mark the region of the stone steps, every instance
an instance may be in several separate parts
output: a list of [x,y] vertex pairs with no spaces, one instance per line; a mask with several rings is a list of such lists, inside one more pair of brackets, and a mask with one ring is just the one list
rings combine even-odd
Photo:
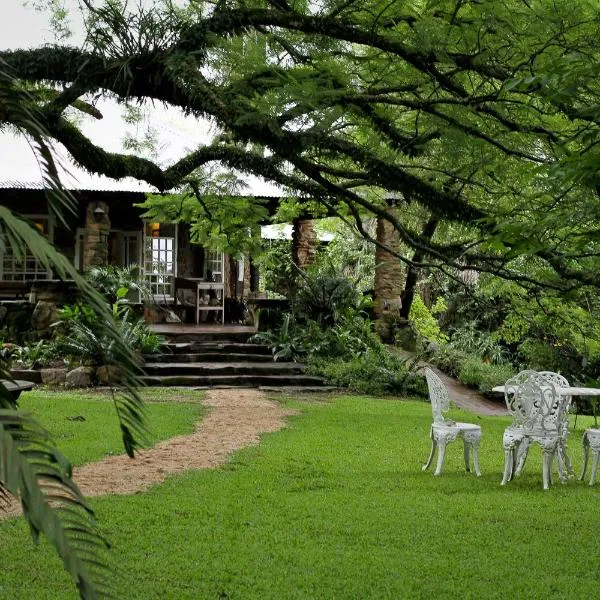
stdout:
[[153,355],[146,360],[152,359],[152,363],[162,363],[166,364],[179,363],[194,363],[198,364],[224,362],[241,363],[239,362],[264,363],[273,362],[272,354],[231,353],[208,352],[198,353],[159,354]]
[[275,375],[298,374],[303,372],[304,366],[298,363],[290,362],[274,362],[190,362],[162,363],[158,362],[146,363],[143,368],[144,372],[148,375],[205,375],[210,374],[219,375],[242,374],[271,374]]
[[259,387],[301,389],[306,387],[313,389],[323,387],[323,381],[318,377],[303,374],[305,366],[292,362],[275,362],[270,348],[265,345],[248,343],[249,333],[224,331],[204,332],[195,333],[191,331],[167,333],[168,341],[162,354],[145,356],[145,376],[141,378],[147,385],[211,387],[215,386],[236,387]]
[[300,374],[271,375],[267,374],[233,374],[229,375],[161,375],[141,377],[147,386],[192,386],[213,387],[217,386],[238,387],[252,387],[267,386],[271,388],[289,387],[296,390],[307,387],[314,389],[323,385],[322,380],[317,377]]
[[230,342],[206,341],[195,341],[197,342],[175,343],[170,343],[165,345],[165,353],[176,354],[200,354],[204,353],[217,354],[251,354],[256,355],[258,354],[272,357],[272,352],[268,346],[257,344]]

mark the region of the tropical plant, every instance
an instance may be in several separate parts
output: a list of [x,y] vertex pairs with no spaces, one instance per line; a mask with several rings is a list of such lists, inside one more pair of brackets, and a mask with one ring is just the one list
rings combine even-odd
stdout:
[[338,275],[330,265],[323,268],[310,268],[306,271],[299,271],[299,280],[293,308],[298,315],[305,319],[315,320],[323,326],[330,325],[336,322],[341,314],[348,309],[356,308],[359,303],[359,295],[348,278]]
[[341,387],[345,387],[360,393],[375,395],[390,394],[408,396],[427,396],[427,389],[424,378],[419,374],[417,364],[420,358],[410,359],[404,359],[391,353],[386,348],[368,349],[365,354],[346,361],[339,360],[327,361],[323,360],[314,362],[309,368],[309,372],[323,377],[328,384]]
[[148,285],[141,277],[141,271],[138,265],[133,264],[128,267],[121,267],[109,265],[103,265],[93,266],[86,272],[85,276],[89,283],[107,298],[108,302],[112,305],[125,298],[132,293],[137,293],[142,301],[149,300],[152,296]]
[[[82,306],[79,311],[73,310],[71,306],[58,312],[63,325],[63,330],[56,340],[56,345],[62,353],[90,365],[97,366],[111,364],[118,364],[119,344],[115,343],[114,337],[108,333],[104,325],[89,307]],[[144,320],[134,315],[129,306],[120,304],[118,300],[112,306],[112,318],[121,343],[126,345],[132,352],[147,353],[157,353],[164,343],[164,339],[150,331]],[[126,288],[120,288],[118,294],[122,296],[126,293]],[[64,320],[66,315],[70,315],[68,320]]]
[[[35,542],[43,533],[61,557],[65,568],[73,579],[82,598],[87,599],[109,597],[113,594],[113,575],[106,555],[107,543],[94,526],[94,513],[71,478],[71,467],[68,461],[56,448],[50,434],[29,415],[23,413],[4,383],[0,379],[0,505],[11,497],[18,498]],[[126,452],[131,456],[145,437],[143,404],[136,390],[138,383],[130,349],[122,342],[102,296],[82,278],[70,262],[62,255],[33,227],[0,205],[0,243],[10,246],[17,259],[21,261],[27,252],[46,269],[53,269],[56,278],[73,280],[104,327],[107,335],[114,340],[114,355],[123,375],[123,386],[114,398]],[[7,73],[0,70],[0,128],[8,124],[28,137],[42,169],[50,207],[59,218],[72,206],[72,200],[61,187],[52,153],[47,142],[48,133],[42,124],[43,118],[31,96]],[[0,378],[9,379],[6,362],[0,362]]]

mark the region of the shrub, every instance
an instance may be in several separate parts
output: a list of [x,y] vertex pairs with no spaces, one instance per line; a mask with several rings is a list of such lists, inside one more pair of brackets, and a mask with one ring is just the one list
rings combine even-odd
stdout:
[[490,363],[483,362],[480,358],[472,356],[463,362],[459,375],[460,382],[471,387],[475,387],[482,393],[489,393],[493,387],[503,385],[511,377],[515,374],[513,367],[508,364],[495,365]]
[[472,356],[466,352],[457,349],[449,345],[446,345],[441,347],[428,357],[428,360],[447,374],[453,377],[458,377],[462,369],[464,363],[468,360],[472,358]]
[[335,323],[343,313],[351,309],[355,309],[359,302],[359,297],[357,292],[350,281],[329,269],[312,269],[301,274],[295,300],[295,310],[300,317],[309,320],[314,320],[323,325]]
[[441,330],[437,321],[431,312],[426,306],[420,296],[416,295],[411,306],[409,317],[409,321],[415,329],[419,336],[429,341],[443,344],[447,342],[448,338]]
[[[118,363],[120,358],[116,352],[116,343],[113,336],[108,333],[106,325],[98,320],[94,312],[84,305],[63,307],[59,312],[60,321],[59,326],[60,335],[56,339],[56,346],[58,351],[72,358],[94,366]],[[152,333],[142,319],[135,316],[128,307],[113,304],[113,316],[122,341],[128,347],[136,352],[145,353],[157,353],[164,342],[162,337]]]
[[456,329],[452,334],[450,344],[452,347],[470,354],[475,354],[488,361],[497,364],[507,362],[508,356],[507,350],[493,338],[491,334],[477,329],[475,322],[471,322],[463,327]]
[[392,394],[396,395],[427,396],[427,388],[424,378],[416,372],[416,360],[405,360],[384,350],[370,350],[361,356],[349,361],[322,361],[312,364],[309,368],[309,372],[322,376],[329,385],[347,388],[360,393],[372,395]]
[[252,335],[251,341],[257,343],[265,343],[271,346],[275,360],[283,359],[290,360],[302,359],[308,356],[314,358],[324,357],[348,360],[358,357],[366,353],[369,349],[376,348],[381,344],[373,331],[372,324],[365,314],[357,310],[349,310],[338,316],[337,324],[327,327],[322,323],[312,320],[308,320],[302,323],[298,323],[294,316],[288,313],[284,315],[281,327]]

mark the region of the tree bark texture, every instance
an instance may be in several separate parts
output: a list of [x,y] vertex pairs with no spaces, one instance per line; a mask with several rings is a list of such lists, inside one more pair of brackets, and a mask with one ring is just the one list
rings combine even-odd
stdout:
[[[403,284],[403,270],[400,261],[391,253],[377,246],[375,257],[374,311],[376,332],[385,340],[390,340],[392,336],[392,324],[400,318],[402,282]],[[377,219],[376,240],[393,252],[398,252],[400,247],[400,237],[397,231],[390,222],[382,218]],[[397,217],[397,208],[391,208],[387,210],[392,216]]]

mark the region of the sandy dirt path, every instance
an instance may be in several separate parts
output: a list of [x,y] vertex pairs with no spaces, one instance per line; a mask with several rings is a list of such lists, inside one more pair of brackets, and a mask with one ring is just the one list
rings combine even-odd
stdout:
[[[163,481],[170,475],[192,469],[214,468],[226,462],[229,455],[236,450],[258,443],[262,434],[279,430],[284,427],[286,417],[296,413],[266,398],[262,392],[252,389],[208,389],[204,403],[211,411],[199,422],[191,435],[178,436],[159,443],[155,447],[141,452],[133,460],[124,455],[113,456],[75,468],[73,477],[85,497],[114,494],[130,494],[144,490]],[[16,503],[0,516],[13,516],[20,513],[20,508]]]

